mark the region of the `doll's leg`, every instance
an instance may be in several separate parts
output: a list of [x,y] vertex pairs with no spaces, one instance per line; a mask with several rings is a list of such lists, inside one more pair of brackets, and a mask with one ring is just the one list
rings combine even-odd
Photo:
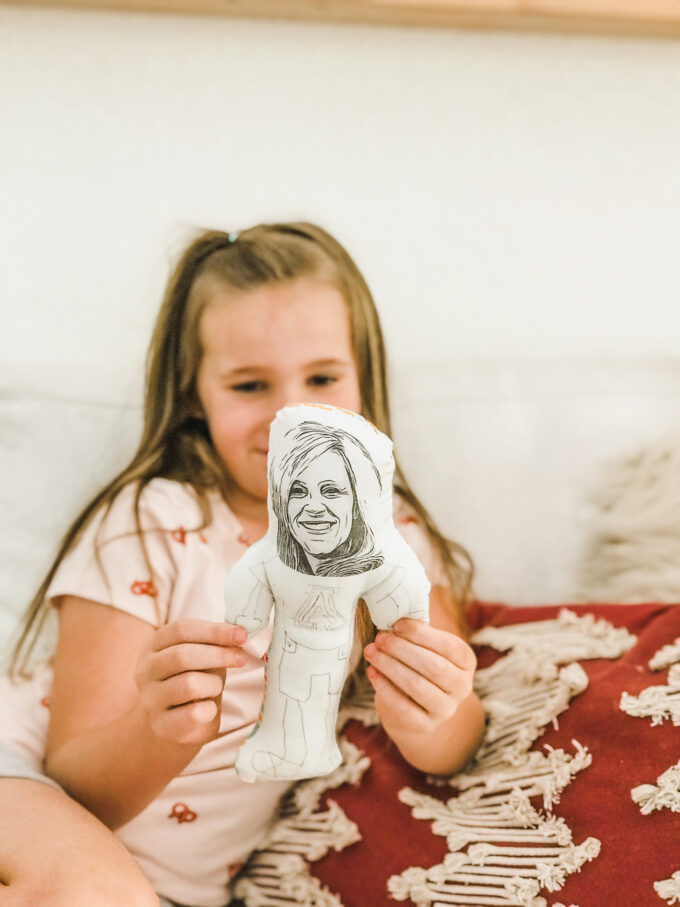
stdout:
[[106,826],[63,792],[40,781],[2,777],[0,781],[0,904],[7,907],[71,907],[88,904],[104,907],[158,907],[158,897],[130,854]]
[[261,725],[241,749],[236,762],[237,771],[246,780],[253,780],[256,775],[277,778],[294,779],[326,774],[337,767],[342,759],[335,735],[339,699],[346,673],[349,642],[334,649],[314,650],[300,644],[286,636],[284,651],[280,660],[271,657],[267,665],[267,680]]
[[302,707],[298,701],[289,697],[285,697],[283,728],[283,742],[282,759],[293,764],[302,765],[307,754],[307,743],[304,728]]
[[305,737],[301,705],[297,700],[279,692],[274,695],[270,690],[268,709],[263,710],[266,716],[273,705],[281,720],[275,724],[271,719],[259,733],[259,737],[251,739],[240,751],[236,766],[245,777],[248,770],[247,765],[251,765],[255,772],[263,776],[293,778],[301,777],[300,771],[307,754],[307,745]]
[[339,700],[339,695],[329,691],[329,675],[313,676],[308,682],[309,694],[305,700],[299,701],[282,693],[278,694],[283,703],[283,733],[282,744],[277,750],[256,748],[257,742],[252,747],[252,768],[261,775],[283,778],[299,778],[329,773],[341,763],[341,755],[337,745],[335,730]]
[[326,716],[326,730],[324,744],[320,760],[321,765],[327,765],[337,760],[338,748],[336,734],[336,730],[340,699],[340,692],[336,693],[329,693],[328,700],[328,706]]
[[331,676],[326,675],[313,678],[312,693],[307,701],[301,704],[302,719],[307,741],[307,762],[320,774],[328,773],[340,763],[341,757],[336,738],[336,727],[340,693],[332,690]]

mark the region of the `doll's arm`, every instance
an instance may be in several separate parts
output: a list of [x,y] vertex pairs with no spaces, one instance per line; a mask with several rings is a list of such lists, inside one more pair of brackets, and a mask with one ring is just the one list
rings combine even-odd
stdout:
[[424,569],[411,549],[404,542],[404,548],[400,558],[400,564],[392,568],[384,579],[375,586],[363,593],[371,618],[378,629],[385,630],[389,629],[401,618],[410,618],[428,621],[430,584]]
[[225,583],[225,620],[230,623],[239,625],[245,628],[250,636],[258,632],[267,625],[274,602],[274,598],[266,574],[263,557],[265,550],[260,544],[256,542],[230,570]]

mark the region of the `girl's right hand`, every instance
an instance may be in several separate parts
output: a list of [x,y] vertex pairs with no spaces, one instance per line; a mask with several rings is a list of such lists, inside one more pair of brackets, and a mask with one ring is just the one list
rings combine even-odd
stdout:
[[236,625],[192,619],[183,619],[163,625],[154,634],[140,656],[135,671],[135,680],[139,693],[138,705],[155,735],[161,739],[181,744],[205,744],[216,737],[219,729],[221,713],[221,701],[227,669],[244,666],[246,657],[240,648],[247,639],[246,629]]

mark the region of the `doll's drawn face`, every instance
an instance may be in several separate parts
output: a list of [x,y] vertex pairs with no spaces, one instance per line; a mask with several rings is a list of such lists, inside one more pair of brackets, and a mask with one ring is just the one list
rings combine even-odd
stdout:
[[351,530],[354,499],[352,488],[343,461],[339,455],[332,451],[328,451],[312,461],[291,483],[287,505],[287,515],[293,536],[308,554],[321,555],[330,553],[347,540]]

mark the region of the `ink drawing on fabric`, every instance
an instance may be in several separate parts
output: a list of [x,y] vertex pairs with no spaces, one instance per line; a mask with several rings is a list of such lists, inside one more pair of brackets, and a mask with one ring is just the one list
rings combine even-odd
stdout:
[[395,528],[392,519],[393,442],[360,415],[328,406],[304,404],[280,410],[271,426],[269,450],[269,530],[230,571],[225,588],[226,620],[244,626],[251,636],[266,627],[274,610],[273,631],[266,668],[266,686],[261,719],[239,752],[236,768],[243,780],[254,781],[259,777],[293,779],[329,774],[341,763],[335,729],[341,693],[348,672],[357,602],[362,597],[377,628],[388,629],[403,616],[428,620],[429,581],[415,554]]

